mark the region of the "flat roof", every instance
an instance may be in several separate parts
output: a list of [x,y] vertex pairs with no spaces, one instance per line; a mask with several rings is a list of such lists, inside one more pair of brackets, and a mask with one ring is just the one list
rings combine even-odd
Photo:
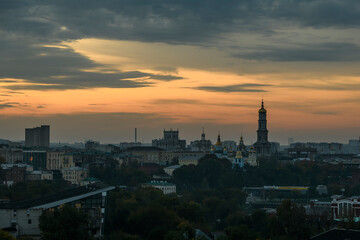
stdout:
[[4,203],[0,203],[0,209],[46,209],[59,206],[61,205],[91,196],[104,192],[107,192],[116,188],[113,186],[109,186],[100,182],[96,182],[98,183],[91,184],[84,186],[67,189],[63,191],[33,199],[26,200],[14,202]]

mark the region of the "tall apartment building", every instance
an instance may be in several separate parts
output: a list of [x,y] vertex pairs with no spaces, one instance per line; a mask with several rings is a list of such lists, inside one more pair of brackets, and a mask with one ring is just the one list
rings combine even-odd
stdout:
[[49,147],[50,143],[50,126],[48,125],[41,125],[41,127],[30,128],[26,128],[25,131],[25,146],[30,147]]

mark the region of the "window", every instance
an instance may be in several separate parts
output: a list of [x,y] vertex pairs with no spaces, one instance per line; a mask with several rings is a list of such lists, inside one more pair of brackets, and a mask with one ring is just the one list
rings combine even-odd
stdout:
[[30,219],[28,219],[28,224],[32,224],[32,220]]

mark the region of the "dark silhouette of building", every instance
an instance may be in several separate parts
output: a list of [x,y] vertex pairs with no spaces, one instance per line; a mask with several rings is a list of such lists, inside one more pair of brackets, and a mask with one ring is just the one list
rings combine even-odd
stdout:
[[166,150],[167,151],[172,151],[185,150],[186,145],[186,141],[184,140],[180,140],[179,137],[179,131],[177,130],[175,131],[171,129],[168,131],[167,132],[164,128],[164,136],[162,139],[158,139],[152,140],[152,146],[161,148]]
[[48,125],[41,125],[41,127],[30,128],[26,128],[25,131],[25,146],[30,147],[49,147],[50,143],[50,126]]
[[201,140],[196,140],[190,143],[190,147],[192,151],[210,152],[212,144],[210,140],[206,140],[205,135],[204,129],[203,127],[203,131],[201,135]]
[[271,150],[271,144],[268,140],[267,120],[266,118],[267,112],[265,108],[264,107],[264,102],[262,101],[261,107],[259,110],[258,130],[257,131],[257,141],[254,145],[256,152],[257,157],[263,158],[266,157],[270,156]]

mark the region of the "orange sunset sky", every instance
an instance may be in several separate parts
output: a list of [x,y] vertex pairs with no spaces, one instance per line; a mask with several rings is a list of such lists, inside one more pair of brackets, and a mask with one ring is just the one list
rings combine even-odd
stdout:
[[138,139],[145,142],[162,137],[163,128],[179,129],[181,138],[189,141],[199,139],[203,126],[208,138],[214,142],[219,130],[223,140],[238,140],[242,132],[247,145],[255,141],[257,125],[257,112],[263,97],[268,113],[269,140],[286,144],[289,136],[298,141],[331,141],[346,142],[350,139],[357,139],[360,134],[360,115],[358,106],[360,101],[360,27],[360,4],[356,1],[301,1],[198,1],[134,1],[57,1],[51,4],[47,1],[0,2],[0,14],[0,45],[0,139],[24,140],[24,127],[33,127],[43,124],[51,124],[51,142],[71,142],[92,139],[107,143],[115,143],[134,140],[134,127],[138,128]]

